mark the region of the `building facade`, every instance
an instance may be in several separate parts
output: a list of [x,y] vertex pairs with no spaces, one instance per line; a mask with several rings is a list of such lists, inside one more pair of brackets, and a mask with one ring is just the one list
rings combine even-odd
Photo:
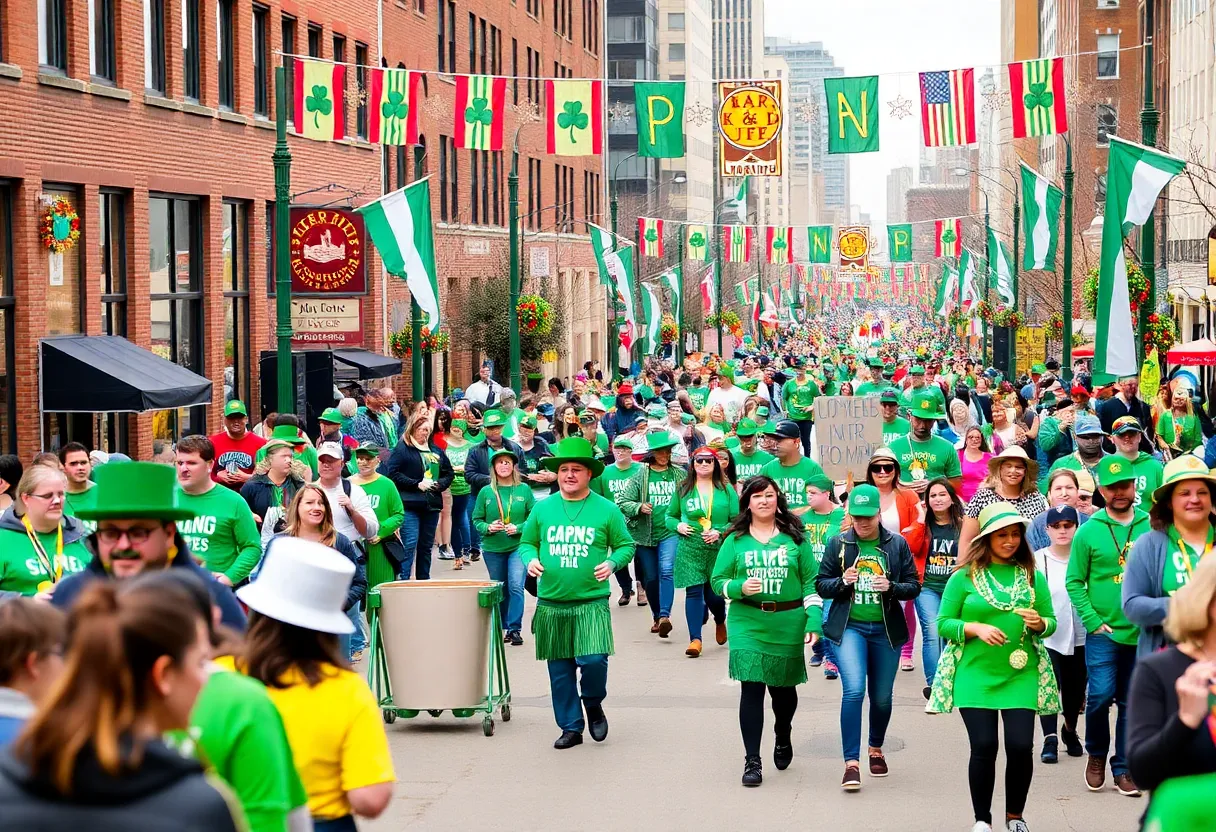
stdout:
[[[712,66],[712,15],[709,0],[659,0],[658,12],[659,32],[659,62],[658,77],[663,80],[684,80],[686,113],[694,107],[709,110],[713,103],[714,93]],[[693,221],[711,221],[714,202],[713,182],[715,178],[712,140],[705,137],[711,134],[704,129],[685,129],[685,158],[660,160],[660,187],[665,190],[672,217]]]
[[900,224],[907,221],[907,193],[914,183],[913,169],[909,166],[902,166],[891,170],[887,178],[886,211],[888,224]]

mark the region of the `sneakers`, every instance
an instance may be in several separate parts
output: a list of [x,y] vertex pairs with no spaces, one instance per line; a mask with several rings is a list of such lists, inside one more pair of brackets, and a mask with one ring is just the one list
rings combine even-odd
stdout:
[[927,701],[931,699],[932,687],[927,685],[922,688],[922,692],[923,698]]
[[783,739],[777,738],[774,748],[774,763],[777,769],[782,771],[788,768],[793,759],[793,751],[792,742],[788,736]]
[[516,630],[508,632],[507,641],[513,646],[522,646],[524,643],[520,632]]
[[818,667],[822,665],[824,661],[823,657],[817,654],[813,654],[809,662],[809,666],[813,668]]
[[470,553],[469,560],[472,562],[478,562],[481,558],[481,551],[478,549],[473,549]]
[[991,825],[982,821],[977,821],[971,832],[993,832]]
[[900,670],[906,672],[910,672],[914,670],[914,664],[912,658],[901,658],[900,663]]
[[554,743],[554,748],[560,750],[568,749],[583,743],[583,737],[581,733],[573,731],[563,731],[560,737]]
[[1089,755],[1084,777],[1086,785],[1089,790],[1095,792],[1102,790],[1105,783],[1106,757]]
[[1079,736],[1075,730],[1070,730],[1067,726],[1063,726],[1061,733],[1061,737],[1064,743],[1068,756],[1073,757],[1080,757],[1084,755],[1084,750]]
[[1041,754],[1041,762],[1045,764],[1058,764],[1058,737],[1055,735],[1045,737]]
[[440,560],[455,560],[456,558],[454,551],[450,545],[443,545],[438,548],[437,558]]
[[686,650],[686,657],[695,658],[700,656],[702,651],[702,641],[699,639],[692,639]]
[[846,765],[845,772],[842,779],[841,786],[844,791],[856,791],[860,790],[861,786],[860,770],[858,765]]
[[715,640],[718,645],[726,645],[728,638],[728,634],[725,620],[715,622]]
[[760,756],[747,756],[745,759],[745,764],[741,782],[744,787],[756,787],[760,786],[763,780],[762,771],[762,764]]
[[830,680],[835,680],[839,678],[839,669],[833,661],[825,660],[823,664],[824,674],[825,679]]
[[1024,820],[1020,818],[1008,819],[1006,825],[1007,832],[1030,832],[1028,826]]
[[656,631],[660,638],[667,638],[674,627],[669,617],[661,617],[657,623],[657,629]]
[[871,752],[869,756],[869,770],[872,777],[886,777],[889,773],[889,769],[884,757],[880,752],[876,754]]
[[1141,797],[1141,792],[1127,773],[1122,774],[1117,774],[1113,776],[1113,781],[1115,786],[1121,795],[1132,797]]
[[603,742],[606,738],[608,734],[609,725],[601,705],[585,705],[585,709],[587,717],[588,730],[591,737],[595,742]]

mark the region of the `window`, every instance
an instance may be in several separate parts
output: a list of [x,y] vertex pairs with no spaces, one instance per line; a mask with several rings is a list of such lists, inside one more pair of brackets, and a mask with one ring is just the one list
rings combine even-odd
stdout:
[[[49,281],[45,292],[47,334],[52,336],[84,333],[83,295],[84,289],[82,277],[84,273],[83,251],[86,245],[78,245],[55,257],[49,257]],[[48,200],[61,197],[67,199],[74,205],[80,206],[78,190],[74,187],[46,186],[44,190],[44,197]],[[86,223],[86,210],[77,208],[82,226]]]
[[296,19],[287,15],[282,15],[280,23],[282,60],[285,73],[285,100],[288,122],[292,122],[294,115],[294,96],[292,92],[294,88],[294,55],[296,48],[296,40],[297,26]]
[[1097,9],[1118,9],[1120,5],[1119,0],[1097,0]]
[[426,9],[425,4],[425,0],[414,0],[414,9],[417,13],[421,14],[425,14]]
[[42,67],[64,73],[67,71],[67,0],[38,0],[38,30],[39,62]]
[[471,11],[468,15],[468,73],[477,73],[476,62],[476,48],[477,40],[476,17]]
[[[152,352],[199,374],[203,371],[202,311],[202,242],[199,201],[193,199],[154,197],[149,200],[149,242],[151,301],[151,330]],[[205,432],[205,407],[198,406],[166,412],[166,419],[154,419],[154,438],[172,440],[191,433]]]
[[456,51],[456,17],[455,0],[439,0],[438,7],[438,68],[440,72],[455,72],[457,68],[455,55]]
[[645,67],[643,59],[617,59],[608,61],[607,78],[615,80],[645,80]]
[[356,102],[356,136],[365,140],[368,136],[368,112],[366,99],[368,83],[366,64],[368,60],[368,45],[356,42],[355,49]]
[[488,52],[487,45],[487,22],[483,19],[479,19],[479,28],[480,34],[479,49],[480,69],[481,73],[493,72],[492,65],[487,63],[487,56]]
[[541,4],[541,0],[526,0],[525,8],[528,15],[539,18],[543,16]]
[[457,156],[454,141],[448,137],[441,135],[439,149],[440,217],[443,222],[459,223],[458,178]]
[[502,44],[503,40],[501,31],[495,26],[490,25],[490,47],[491,73],[495,75],[502,75]]
[[672,42],[668,44],[668,60],[675,61],[684,61],[685,57],[685,44],[682,42]]
[[615,17],[608,20],[608,42],[644,42],[646,38],[646,17],[638,16]]
[[1114,79],[1119,77],[1119,49],[1120,37],[1119,34],[1097,35],[1097,78],[1102,79]]
[[219,105],[221,109],[231,110],[235,108],[234,23],[233,0],[219,0],[217,4],[217,31],[218,41],[217,45],[219,94]]
[[541,209],[543,205],[541,200],[542,188],[541,176],[542,177],[540,160],[528,158],[528,195],[526,224],[529,229],[537,230],[541,225]]
[[103,191],[100,195],[99,223],[101,272],[100,277],[101,310],[102,314],[101,330],[104,335],[127,336],[126,313],[126,278],[127,274],[126,251],[126,199],[122,193]]
[[7,184],[0,181],[0,329],[4,338],[0,343],[3,349],[0,359],[0,448],[9,453],[17,453],[16,426],[15,354],[16,350],[13,286],[14,263],[12,241],[12,188]]
[[91,73],[95,78],[113,82],[117,80],[115,46],[115,0],[89,0],[90,30],[90,47]]
[[685,29],[685,13],[668,13],[667,20],[669,30],[677,31],[681,31]]
[[196,101],[200,99],[200,37],[199,0],[182,0],[183,28],[183,76],[184,94],[186,98]]
[[518,58],[518,43],[516,38],[512,38],[512,60],[513,104],[518,106],[519,100],[519,81]]
[[307,44],[308,54],[310,58],[322,58],[322,27],[310,24],[307,29]]
[[1095,205],[1099,211],[1103,211],[1105,207],[1107,188],[1107,173],[1100,173],[1096,175],[1095,184]]
[[165,0],[144,0],[145,58],[145,88],[163,96],[166,91],[165,4]]
[[223,243],[223,286],[225,331],[225,401],[247,398],[251,391],[251,378],[249,298],[248,227],[246,203],[225,202],[223,206],[224,220]]
[[1110,136],[1117,135],[1117,110],[1114,105],[1098,103],[1096,107],[1097,121],[1096,135],[1098,147],[1109,146]]
[[[334,34],[332,38],[332,60],[336,63],[346,63],[346,38],[340,35]],[[346,93],[346,86],[348,75],[344,71],[342,80],[343,89],[342,101],[343,113],[341,114],[344,125],[349,125],[349,120],[347,117],[346,107],[350,97]]]
[[253,60],[252,64],[254,87],[254,114],[265,117],[269,115],[268,35],[269,8],[255,4],[253,8]]

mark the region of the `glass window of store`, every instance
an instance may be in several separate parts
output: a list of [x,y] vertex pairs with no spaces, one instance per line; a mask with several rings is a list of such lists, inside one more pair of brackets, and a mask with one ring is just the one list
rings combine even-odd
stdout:
[[[149,232],[152,352],[201,375],[203,370],[202,309],[202,232],[199,200],[191,198],[157,196],[149,199]],[[175,440],[188,434],[205,432],[205,407],[197,406],[156,413],[153,424],[155,439]]]
[[15,369],[15,335],[13,283],[14,263],[12,243],[12,218],[13,190],[10,184],[0,179],[0,334],[2,338],[2,354],[0,358],[0,451],[7,453],[17,453]]
[[224,202],[223,253],[225,336],[224,346],[225,366],[223,383],[225,400],[240,399],[247,402],[251,389],[250,331],[249,308],[248,213],[246,203]]
[[[128,198],[123,192],[102,191],[100,195],[99,232],[101,315],[101,331],[103,335],[127,337],[127,247],[128,243],[126,213]],[[129,415],[125,413],[98,413],[97,446],[103,451],[128,453],[129,448]]]

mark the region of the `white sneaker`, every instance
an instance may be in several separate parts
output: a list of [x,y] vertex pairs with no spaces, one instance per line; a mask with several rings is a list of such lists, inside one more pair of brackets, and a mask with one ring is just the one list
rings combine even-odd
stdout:
[[1008,832],[1030,832],[1029,828],[1023,819],[1011,819],[1007,821],[1006,828]]
[[992,832],[992,827],[988,823],[981,821],[977,821],[973,827],[972,832]]

